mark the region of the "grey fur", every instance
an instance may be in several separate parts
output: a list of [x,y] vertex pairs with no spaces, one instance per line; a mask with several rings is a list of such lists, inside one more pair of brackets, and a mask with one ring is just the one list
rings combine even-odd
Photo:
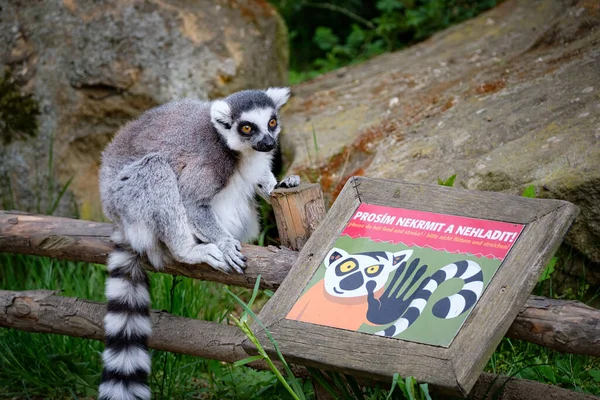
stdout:
[[[114,259],[119,261],[119,274],[111,288],[113,295],[125,278],[131,281],[141,267],[127,258],[127,251],[133,258],[146,255],[154,268],[159,269],[171,259],[191,264],[206,263],[226,273],[233,271],[243,273],[246,258],[242,255],[240,242],[254,239],[259,233],[258,216],[254,195],[258,194],[267,199],[278,183],[270,169],[273,154],[280,128],[278,111],[290,95],[287,89],[272,88],[266,91],[243,91],[210,103],[192,99],[169,103],[151,110],[123,127],[104,151],[100,171],[100,190],[104,212],[116,224],[120,255]],[[111,364],[112,371],[106,371],[100,395],[109,398],[122,389],[126,392],[129,375],[115,370]],[[109,305],[105,328],[123,315],[123,305]],[[299,177],[284,180],[286,186],[299,184]],[[126,351],[129,348],[108,347],[105,352]],[[113,325],[112,344],[121,340]],[[243,133],[243,125],[253,126],[251,134]]]
[[249,111],[258,108],[271,108],[276,109],[275,103],[264,91],[245,90],[243,91],[237,92],[229,96],[225,101],[230,105],[231,111],[231,115],[233,119],[239,119],[241,115],[244,111]]

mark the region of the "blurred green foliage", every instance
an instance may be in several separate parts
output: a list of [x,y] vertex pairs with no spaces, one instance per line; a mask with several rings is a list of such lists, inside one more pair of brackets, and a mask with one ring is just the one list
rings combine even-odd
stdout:
[[472,17],[496,5],[502,0],[333,0],[326,2],[303,0],[269,0],[278,10],[288,24],[291,55],[290,66],[290,83],[296,83],[349,64],[365,60],[373,56],[384,52],[396,50],[424,39],[444,28]]

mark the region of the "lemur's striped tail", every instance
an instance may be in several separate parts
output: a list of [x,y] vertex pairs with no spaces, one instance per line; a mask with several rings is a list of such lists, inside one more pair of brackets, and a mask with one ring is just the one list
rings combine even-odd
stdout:
[[466,260],[456,262],[448,265],[435,272],[432,276],[423,280],[416,291],[411,296],[411,302],[402,316],[393,325],[382,331],[376,332],[377,335],[386,336],[395,336],[407,329],[421,314],[426,305],[431,295],[438,287],[442,283],[453,278],[458,278],[464,280],[464,286],[459,292],[450,296],[443,298],[434,304],[431,312],[438,318],[448,319],[456,317],[468,310],[476,303],[483,290],[483,275],[480,265],[473,261]]
[[104,321],[106,341],[103,357],[104,367],[102,377],[102,382],[99,388],[99,400],[143,400],[150,399],[151,394],[147,381],[151,368],[151,358],[148,352],[147,340],[151,333],[149,279],[142,267],[140,256],[133,251],[119,248],[109,255],[108,265],[109,277],[106,283],[107,311]]

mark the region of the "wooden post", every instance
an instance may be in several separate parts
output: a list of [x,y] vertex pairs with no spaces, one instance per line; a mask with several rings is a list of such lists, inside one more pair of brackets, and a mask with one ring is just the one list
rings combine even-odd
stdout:
[[[285,189],[278,189],[273,192],[271,196],[271,204],[273,207],[281,245],[297,251],[301,249],[326,215],[325,205],[321,188],[319,184],[303,184],[295,188]],[[315,392],[315,396],[317,400],[334,400],[316,381],[312,381]]]
[[302,184],[296,188],[282,189],[278,189],[273,192],[271,196],[271,203],[273,207],[282,246],[288,247],[293,250],[300,250],[317,227],[324,218],[326,213],[322,190],[318,184]]

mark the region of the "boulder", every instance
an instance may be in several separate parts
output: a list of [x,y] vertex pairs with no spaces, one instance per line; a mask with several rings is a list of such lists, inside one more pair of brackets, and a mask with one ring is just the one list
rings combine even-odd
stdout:
[[597,264],[600,259],[600,2],[593,0],[509,0],[476,18],[446,30],[422,43],[392,54],[383,55],[361,64],[333,72],[293,88],[293,97],[285,111],[284,153],[292,170],[310,180],[319,180],[332,200],[349,176],[359,175],[434,184],[457,173],[456,186],[477,190],[503,191],[518,195],[529,185],[535,185],[537,196],[569,200],[582,209],[567,238],[569,243]]
[[[71,178],[67,193],[58,204],[57,214],[72,214],[74,205],[83,219],[102,219],[97,186],[97,172],[101,151],[118,128],[147,109],[170,100],[192,96],[204,99],[219,97],[241,89],[265,87],[286,84],[288,57],[287,31],[281,18],[265,0],[240,0],[183,2],[174,0],[124,1],[65,0],[40,3],[23,1],[3,2],[0,6],[0,61],[4,67],[0,74],[0,128],[4,128],[0,140],[0,178],[3,204],[25,210],[50,211]],[[15,114],[7,105],[22,104],[19,117],[7,122],[2,116]]]

